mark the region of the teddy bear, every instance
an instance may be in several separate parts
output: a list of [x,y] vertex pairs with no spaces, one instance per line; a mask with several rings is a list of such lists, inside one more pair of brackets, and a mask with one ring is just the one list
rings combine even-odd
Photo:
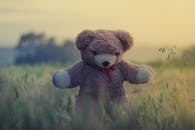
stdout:
[[112,102],[118,104],[122,104],[127,101],[127,96],[123,84],[125,80],[132,84],[140,84],[147,83],[151,79],[152,75],[152,70],[149,66],[143,65],[138,65],[131,63],[126,62],[128,61],[123,60],[123,56],[125,52],[131,48],[133,44],[133,38],[128,32],[119,30],[84,30],[77,36],[76,41],[76,46],[80,52],[82,61],[77,63],[70,68],[56,71],[53,75],[53,83],[56,87],[65,89],[66,88],[73,88],[79,86],[79,91],[76,102],[76,109],[78,110],[86,109],[85,105],[89,104],[90,100],[92,100],[94,108],[96,108],[99,100],[102,100],[106,102]]

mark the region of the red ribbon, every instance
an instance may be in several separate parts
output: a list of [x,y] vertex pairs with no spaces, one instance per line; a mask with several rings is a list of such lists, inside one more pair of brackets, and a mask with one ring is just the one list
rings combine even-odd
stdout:
[[111,81],[112,81],[111,71],[114,71],[115,70],[114,66],[112,66],[108,68],[102,68],[102,69],[106,74],[110,82]]

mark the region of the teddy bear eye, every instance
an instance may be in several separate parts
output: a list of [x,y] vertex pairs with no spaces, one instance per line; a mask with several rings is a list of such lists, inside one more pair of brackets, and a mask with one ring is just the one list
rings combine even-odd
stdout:
[[91,52],[95,55],[99,54],[95,51],[93,51]]
[[118,52],[114,54],[117,56],[119,56],[121,54]]

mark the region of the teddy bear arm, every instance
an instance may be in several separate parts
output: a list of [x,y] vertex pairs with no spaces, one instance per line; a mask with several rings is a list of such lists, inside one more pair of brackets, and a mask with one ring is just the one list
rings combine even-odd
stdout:
[[54,73],[53,78],[53,83],[56,87],[61,88],[70,88],[77,87],[80,83],[82,79],[82,65],[83,67],[82,63],[78,63],[76,64],[72,67],[66,70],[59,70]]
[[138,84],[142,83],[146,83],[151,79],[152,75],[152,69],[148,66],[144,65],[140,65],[132,64],[131,62],[131,64],[124,61],[123,62],[121,65],[121,71],[124,78],[124,80],[125,80],[131,83]]

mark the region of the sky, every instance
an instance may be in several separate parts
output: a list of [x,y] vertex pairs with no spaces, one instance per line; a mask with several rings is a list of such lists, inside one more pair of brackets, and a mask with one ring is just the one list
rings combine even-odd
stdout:
[[0,0],[0,46],[12,46],[16,45],[21,34],[28,32],[35,32],[39,33],[43,32],[49,36],[55,36],[60,41],[66,38],[74,39],[78,33],[85,29],[89,29],[93,30],[98,29],[125,30],[131,33],[135,40],[135,44],[141,46],[174,44],[175,45],[188,45],[195,44],[195,0]]

